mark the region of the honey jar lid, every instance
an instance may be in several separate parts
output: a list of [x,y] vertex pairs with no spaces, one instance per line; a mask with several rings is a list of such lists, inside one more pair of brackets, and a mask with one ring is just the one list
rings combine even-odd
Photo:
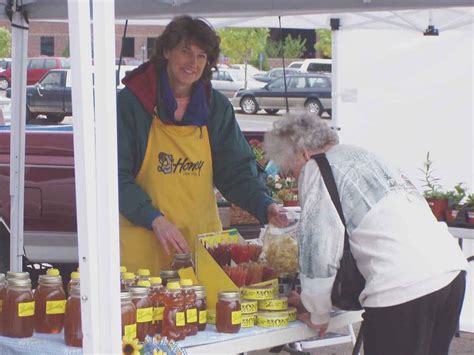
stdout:
[[179,290],[180,288],[180,286],[178,282],[168,282],[167,285],[167,290]]
[[137,286],[140,287],[150,287],[151,285],[150,281],[144,280],[140,280],[137,282]]
[[192,280],[190,279],[181,279],[180,281],[180,285],[183,286],[192,286],[193,284]]
[[204,291],[205,293],[206,289],[205,286],[201,285],[193,285],[194,290],[197,291]]
[[202,299],[206,298],[206,292],[203,290],[195,290],[196,299]]
[[62,285],[62,280],[61,276],[45,275],[39,275],[38,282],[41,285]]
[[175,259],[178,260],[187,260],[191,259],[191,254],[189,253],[176,253],[174,256]]
[[127,272],[127,268],[124,266],[120,266],[120,273],[124,273]]
[[150,283],[153,285],[162,284],[162,280],[161,277],[150,277]]
[[80,272],[76,271],[72,272],[71,273],[70,278],[73,279],[78,280],[76,279],[80,279]]
[[30,276],[28,272],[18,272],[8,271],[6,275],[7,280],[14,279],[24,279],[22,280],[30,279]]
[[120,296],[122,301],[131,301],[131,296],[130,292],[126,291],[125,292],[121,292]]
[[134,280],[135,278],[135,274],[131,272],[126,272],[122,274],[122,279],[125,280]]
[[150,270],[148,269],[138,269],[137,271],[137,275],[140,276],[150,276]]
[[29,279],[11,278],[7,280],[7,287],[27,287],[31,288],[31,280]]
[[163,279],[178,278],[179,276],[177,271],[175,270],[161,270],[160,273],[160,277]]
[[129,289],[130,295],[131,293],[132,298],[137,297],[143,297],[148,295],[149,293],[149,289],[146,287],[130,287]]
[[0,283],[4,283],[5,281],[5,274],[1,273],[0,274]]
[[49,268],[51,269],[47,269],[46,274],[46,275],[51,276],[59,276],[60,274],[58,269],[54,268]]
[[240,293],[237,291],[223,291],[218,293],[218,298],[219,300],[228,301],[239,301],[240,299]]

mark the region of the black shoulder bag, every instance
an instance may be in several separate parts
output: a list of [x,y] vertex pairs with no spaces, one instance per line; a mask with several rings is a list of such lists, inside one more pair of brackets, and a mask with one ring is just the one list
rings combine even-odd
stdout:
[[358,269],[350,249],[349,238],[337,188],[331,168],[325,154],[322,153],[312,156],[318,165],[322,175],[323,179],[342,222],[344,226],[344,248],[342,257],[340,261],[340,266],[337,272],[331,294],[332,304],[342,310],[361,310],[362,308],[358,298],[365,285],[365,280]]

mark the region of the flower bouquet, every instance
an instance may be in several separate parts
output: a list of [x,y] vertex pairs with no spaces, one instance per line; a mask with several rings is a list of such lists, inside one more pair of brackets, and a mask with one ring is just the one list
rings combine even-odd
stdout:
[[278,175],[272,176],[271,175],[267,177],[266,184],[272,198],[276,201],[282,202],[286,206],[293,206],[298,205],[298,196],[297,183],[296,179],[289,177],[283,178]]

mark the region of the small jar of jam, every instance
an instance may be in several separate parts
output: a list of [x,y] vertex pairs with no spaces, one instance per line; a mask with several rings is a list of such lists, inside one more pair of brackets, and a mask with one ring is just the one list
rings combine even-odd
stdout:
[[3,306],[4,334],[9,337],[22,338],[30,337],[33,335],[34,327],[35,304],[30,280],[22,278],[12,278],[11,273],[8,279],[4,305]]
[[160,272],[160,276],[162,280],[162,284],[165,288],[167,285],[168,281],[174,279],[178,279],[179,281],[179,275],[177,271],[178,270],[161,270]]
[[126,291],[131,287],[135,286],[135,282],[136,278],[135,274],[131,272],[126,272],[122,274],[121,281],[121,289],[122,291]]
[[161,335],[173,340],[181,340],[185,339],[185,330],[184,332],[185,323],[184,300],[179,283],[175,282],[168,282],[164,302],[165,306],[164,310]]
[[240,293],[236,291],[226,291],[218,293],[218,301],[216,305],[216,326],[217,332],[226,333],[236,333],[240,331],[241,325],[241,316]]
[[66,302],[66,296],[63,287],[61,276],[39,275],[38,286],[35,291],[35,332],[42,333],[55,334],[61,332],[63,327]]
[[196,285],[192,287],[194,287],[196,298],[196,305],[198,316],[198,330],[200,331],[204,331],[206,327],[207,321],[207,303],[206,296],[205,287],[200,285]]
[[171,267],[174,270],[178,270],[183,268],[192,267],[194,270],[194,263],[192,259],[191,254],[187,253],[183,253],[183,254],[178,253],[176,254],[175,254],[172,262]]
[[137,272],[136,281],[138,284],[138,281],[142,280],[149,281],[150,275],[150,270],[148,269],[138,269]]
[[185,335],[188,336],[192,335],[196,335],[198,331],[198,314],[196,304],[196,297],[195,290],[192,284],[192,279],[181,279],[181,287],[184,300],[185,320]]
[[4,324],[3,315],[3,310],[5,302],[6,288],[6,283],[5,274],[1,273],[0,274],[0,335],[3,335]]
[[122,332],[122,336],[126,336],[135,339],[137,335],[136,310],[136,308],[132,301],[131,294],[127,291],[125,292],[121,292],[121,318]]
[[161,283],[162,281],[160,277],[151,277],[150,280],[151,284],[151,288],[150,297],[152,301],[153,307],[153,322],[155,329],[156,334],[161,334],[163,316],[164,308],[164,299],[166,290]]
[[79,287],[80,283],[80,272],[78,271],[73,271],[75,272],[71,272],[70,277],[70,281],[69,281],[67,289],[68,295],[70,294],[72,286],[73,287]]
[[131,287],[129,290],[133,302],[136,308],[137,333],[137,337],[140,341],[144,341],[147,335],[153,336],[155,335],[152,323],[153,315],[153,308],[151,300],[149,297],[149,289],[146,287]]
[[76,347],[82,347],[83,334],[82,331],[81,310],[80,289],[79,285],[74,285],[70,290],[69,296],[66,303],[66,309],[64,323],[64,333],[65,341],[66,345]]

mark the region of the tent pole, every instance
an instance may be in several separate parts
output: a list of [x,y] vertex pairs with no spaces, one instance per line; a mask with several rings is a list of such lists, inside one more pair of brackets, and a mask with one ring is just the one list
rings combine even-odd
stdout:
[[115,38],[115,18],[114,1],[93,0],[93,39],[95,74],[95,126],[97,209],[97,236],[98,250],[103,251],[98,255],[97,264],[99,268],[99,272],[96,276],[99,280],[100,287],[99,292],[99,313],[97,318],[100,325],[101,333],[107,335],[101,337],[101,352],[109,354],[116,354],[121,353],[120,273],[118,186],[116,108],[115,55],[115,41],[111,41],[110,38]]
[[27,79],[26,75],[27,67],[28,29],[28,24],[22,13],[18,12],[16,8],[12,8],[12,86],[12,95],[11,100],[12,104],[11,127],[10,156],[10,199],[11,203],[10,226],[11,233],[10,244],[10,270],[15,271],[22,271],[22,257],[24,253],[24,196],[25,174],[25,149],[26,109],[26,87]]
[[340,129],[339,124],[338,109],[339,103],[339,99],[338,92],[339,94],[338,84],[339,80],[338,75],[338,64],[339,60],[338,49],[338,37],[340,25],[340,18],[331,18],[330,20],[332,39],[331,43],[332,47],[332,67],[331,71],[332,91],[331,89],[332,106],[331,111],[332,125],[336,130]]
[[71,55],[72,91],[74,153],[78,242],[80,274],[81,309],[83,340],[83,349],[85,354],[92,354],[107,353],[101,346],[101,339],[109,336],[108,332],[103,333],[98,317],[101,313],[100,308],[101,304],[99,295],[103,286],[99,283],[101,271],[97,262],[98,258],[98,230],[96,174],[95,124],[94,116],[92,51],[91,46],[91,14],[89,1],[77,0],[68,0],[69,32]]

